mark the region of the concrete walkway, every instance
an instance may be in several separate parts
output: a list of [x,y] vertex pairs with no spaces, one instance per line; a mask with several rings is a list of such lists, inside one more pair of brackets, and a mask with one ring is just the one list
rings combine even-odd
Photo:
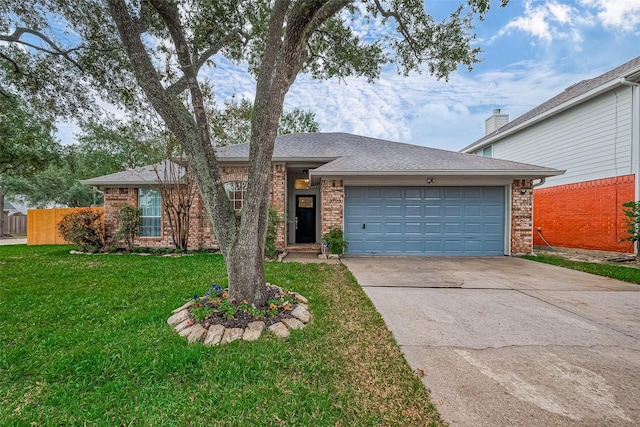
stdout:
[[640,286],[516,258],[505,257],[469,258],[376,257],[372,258],[343,258],[343,262],[352,272],[382,315],[395,337],[412,369],[424,374],[422,380],[431,391],[434,403],[445,420],[453,426],[640,426]]

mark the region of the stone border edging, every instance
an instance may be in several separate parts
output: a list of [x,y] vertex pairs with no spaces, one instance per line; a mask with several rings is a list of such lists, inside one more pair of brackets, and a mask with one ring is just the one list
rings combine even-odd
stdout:
[[[281,338],[287,338],[291,330],[304,328],[310,321],[312,316],[309,311],[308,300],[297,292],[289,292],[297,302],[295,308],[289,313],[290,317],[266,327],[265,321],[255,321],[248,324],[246,328],[226,328],[221,324],[213,324],[207,328],[196,322],[190,313],[189,309],[194,302],[193,299],[173,311],[167,322],[181,336],[186,338],[189,343],[201,342],[205,345],[211,346],[230,342],[241,339],[247,341],[257,340],[266,330]],[[275,287],[282,294],[282,288]]]

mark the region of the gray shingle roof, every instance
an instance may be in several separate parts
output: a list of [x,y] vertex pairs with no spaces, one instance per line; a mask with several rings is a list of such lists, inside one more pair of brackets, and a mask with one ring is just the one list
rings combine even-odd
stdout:
[[[158,176],[164,180],[165,175],[165,171],[168,171],[169,164],[173,162],[165,160],[157,164],[140,167],[102,176],[80,181],[82,185],[101,186],[106,186],[111,185],[115,186],[136,185],[154,185],[159,183]],[[184,168],[174,163],[174,167],[178,167],[177,171],[181,178],[184,173]]]
[[459,151],[465,151],[472,147],[477,150],[484,144],[494,140],[502,134],[539,116],[544,113],[562,105],[575,100],[579,97],[608,83],[613,82],[622,78],[628,78],[635,75],[637,79],[640,72],[640,56],[639,56],[595,78],[583,80],[567,88],[561,93],[541,104],[491,133],[483,137]]
[[[380,174],[422,172],[499,172],[528,173],[537,172],[548,177],[562,172],[555,169],[497,159],[487,158],[445,150],[343,133],[309,133],[284,135],[277,138],[274,150],[273,161],[307,160],[328,162],[312,171],[314,175],[359,173]],[[249,150],[248,143],[217,149],[218,156],[221,161],[247,159]]]
[[[445,150],[343,133],[302,133],[279,136],[276,140],[273,157],[273,161],[324,163],[310,172],[314,176],[331,175],[365,175],[423,174],[427,173],[457,175],[505,175],[538,178],[556,175],[564,172],[556,169],[498,159],[483,157]],[[150,166],[146,167],[82,181],[85,185],[130,185],[138,182],[149,184],[157,182],[157,177]],[[215,149],[219,162],[247,162],[249,153],[249,143]]]

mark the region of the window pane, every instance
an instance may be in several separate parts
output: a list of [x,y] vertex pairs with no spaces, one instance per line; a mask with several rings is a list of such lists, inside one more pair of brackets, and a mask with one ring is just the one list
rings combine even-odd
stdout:
[[161,236],[161,200],[160,191],[157,189],[139,189],[139,207],[141,211],[139,234],[142,237],[157,237]]
[[247,181],[236,181],[234,182],[229,182],[224,184],[225,190],[229,199],[232,203],[232,205],[236,211],[240,211],[243,205],[247,187]]

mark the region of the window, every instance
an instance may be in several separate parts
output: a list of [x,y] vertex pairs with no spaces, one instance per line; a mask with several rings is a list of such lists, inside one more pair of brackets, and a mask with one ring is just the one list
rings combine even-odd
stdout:
[[478,156],[487,157],[491,157],[493,156],[492,151],[492,145],[485,147],[484,148],[477,151],[474,153]]
[[240,211],[242,209],[247,189],[247,181],[235,181],[233,182],[229,182],[224,184],[225,190],[229,199],[232,203],[233,207],[236,211]]
[[161,197],[159,189],[140,189],[139,191],[139,202],[138,206],[141,210],[139,233],[140,237],[161,237]]

